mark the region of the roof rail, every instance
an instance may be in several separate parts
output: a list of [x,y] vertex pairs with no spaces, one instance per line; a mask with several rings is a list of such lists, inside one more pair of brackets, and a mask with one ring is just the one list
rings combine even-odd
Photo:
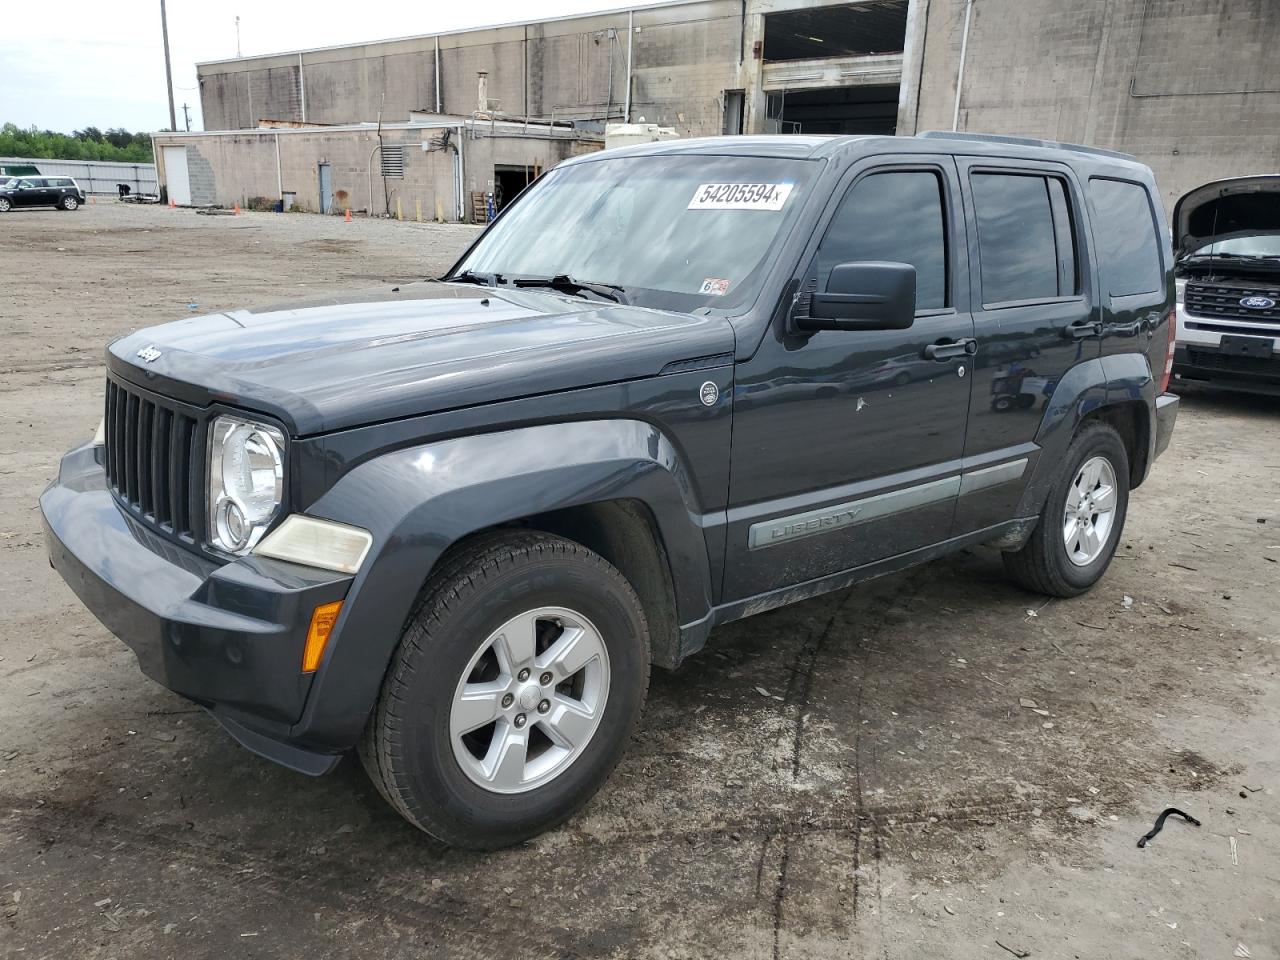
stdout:
[[1132,155],[1106,149],[1071,143],[1024,137],[1008,136],[992,134],[930,130],[917,133],[917,138],[934,139],[945,139],[989,143],[995,143],[1057,149],[1092,155],[1103,156],[1137,162],[1137,158]]

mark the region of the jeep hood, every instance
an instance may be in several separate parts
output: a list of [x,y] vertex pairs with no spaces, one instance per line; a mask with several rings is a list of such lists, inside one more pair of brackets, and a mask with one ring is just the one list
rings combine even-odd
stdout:
[[1173,217],[1175,255],[1180,260],[1212,241],[1265,234],[1280,234],[1280,173],[1229,179],[1211,182],[1198,187],[1181,197],[1174,208]]
[[107,350],[112,372],[160,394],[195,403],[223,402],[278,416],[298,437],[460,407],[655,376],[669,363],[732,352],[733,330],[727,320],[584,299],[545,290],[495,290],[466,285],[430,282],[409,284],[400,289],[207,315],[147,328],[116,341]]

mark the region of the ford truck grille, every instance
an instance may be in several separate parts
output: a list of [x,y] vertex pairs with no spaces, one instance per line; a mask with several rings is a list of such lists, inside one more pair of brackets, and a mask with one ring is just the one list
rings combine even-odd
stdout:
[[199,420],[180,405],[108,378],[105,403],[105,440],[104,465],[108,482],[118,501],[139,519],[183,540],[194,541],[200,495],[198,446]]
[[[1185,289],[1185,308],[1188,315],[1209,320],[1242,322],[1280,328],[1280,283],[1262,284],[1226,284],[1189,281]],[[1249,308],[1242,305],[1240,301],[1251,297],[1260,297],[1272,300],[1274,305],[1265,309]]]

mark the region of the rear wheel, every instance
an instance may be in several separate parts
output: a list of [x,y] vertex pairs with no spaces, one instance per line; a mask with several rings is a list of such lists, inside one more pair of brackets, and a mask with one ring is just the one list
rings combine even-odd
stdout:
[[430,581],[402,637],[359,751],[368,773],[391,804],[414,825],[449,844],[486,850],[519,842],[565,821],[595,794],[621,756],[642,708],[648,683],[649,643],[646,621],[636,595],[624,577],[602,557],[571,541],[537,532],[490,534],[456,552]]
[[1114,555],[1127,513],[1129,466],[1127,453],[1119,434],[1107,424],[1095,423],[1084,427],[1073,440],[1064,459],[1062,471],[1047,498],[1035,530],[1021,550],[1003,553],[1005,569],[1014,581],[1028,590],[1059,597],[1071,597],[1087,591],[1102,576]]
[[62,209],[69,211],[73,211],[77,209],[79,205],[78,197],[68,195],[61,198],[59,204]]

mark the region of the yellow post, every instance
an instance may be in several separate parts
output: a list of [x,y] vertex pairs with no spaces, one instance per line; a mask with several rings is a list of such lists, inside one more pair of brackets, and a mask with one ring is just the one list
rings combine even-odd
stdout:
[[436,220],[439,224],[444,222],[444,218],[443,201],[437,198],[436,203]]
[[421,198],[417,198],[415,202],[416,204],[416,221],[420,223],[422,222],[422,203]]
[[403,220],[402,204],[401,200],[398,196],[396,206],[396,220]]

